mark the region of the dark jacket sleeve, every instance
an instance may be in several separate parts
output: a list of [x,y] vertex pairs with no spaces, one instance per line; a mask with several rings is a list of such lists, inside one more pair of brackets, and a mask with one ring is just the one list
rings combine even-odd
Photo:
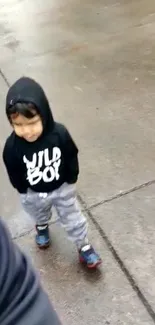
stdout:
[[26,179],[24,179],[24,175],[23,166],[20,162],[15,153],[15,148],[13,148],[8,138],[4,147],[3,154],[3,159],[7,172],[9,179],[13,187],[20,193],[26,193],[28,185]]
[[52,306],[46,294],[42,288],[39,281],[38,277],[26,256],[21,252],[11,239],[10,235],[6,229],[1,219],[0,220],[0,325],[61,325],[57,315]]
[[70,134],[66,128],[64,128],[64,135],[63,139],[64,147],[64,151],[66,170],[66,181],[70,184],[76,183],[77,179],[78,179],[79,169],[78,153],[78,149]]

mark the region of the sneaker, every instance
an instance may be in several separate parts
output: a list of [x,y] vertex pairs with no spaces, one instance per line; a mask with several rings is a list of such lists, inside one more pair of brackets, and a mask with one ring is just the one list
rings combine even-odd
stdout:
[[91,245],[88,244],[84,246],[80,249],[79,254],[79,256],[80,262],[86,264],[88,268],[95,268],[101,264],[102,262],[101,258],[100,257],[95,251]]
[[39,248],[45,248],[49,247],[50,243],[49,230],[49,228],[47,224],[43,225],[36,225],[37,234],[36,235],[36,244],[37,244]]

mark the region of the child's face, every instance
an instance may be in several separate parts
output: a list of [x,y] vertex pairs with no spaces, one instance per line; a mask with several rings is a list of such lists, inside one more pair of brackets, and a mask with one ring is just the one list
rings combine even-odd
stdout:
[[36,115],[32,118],[27,118],[24,116],[20,114],[15,114],[11,116],[11,122],[15,132],[17,135],[18,136],[25,139],[25,140],[29,142],[33,142],[37,140],[39,138],[43,131],[43,126],[42,121],[39,115],[38,114]]

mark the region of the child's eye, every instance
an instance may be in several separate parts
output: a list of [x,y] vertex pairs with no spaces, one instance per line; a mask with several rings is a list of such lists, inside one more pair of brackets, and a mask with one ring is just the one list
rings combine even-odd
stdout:
[[29,123],[29,125],[33,125],[38,123],[40,121],[38,120],[34,121],[33,121]]
[[29,125],[33,125],[36,124],[36,121],[32,122],[30,122]]
[[21,127],[23,125],[21,124],[12,124],[16,127]]

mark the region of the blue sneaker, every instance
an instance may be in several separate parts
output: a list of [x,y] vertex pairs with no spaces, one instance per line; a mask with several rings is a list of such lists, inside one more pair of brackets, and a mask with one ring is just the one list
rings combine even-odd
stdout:
[[47,224],[43,225],[36,225],[37,234],[36,235],[36,244],[37,244],[39,248],[45,248],[49,247],[50,243],[49,230],[49,228]]
[[84,246],[80,249],[79,254],[79,256],[80,262],[86,264],[87,267],[93,269],[91,268],[96,268],[98,266],[102,263],[102,261],[100,257],[95,251],[93,247],[89,244],[88,244]]

